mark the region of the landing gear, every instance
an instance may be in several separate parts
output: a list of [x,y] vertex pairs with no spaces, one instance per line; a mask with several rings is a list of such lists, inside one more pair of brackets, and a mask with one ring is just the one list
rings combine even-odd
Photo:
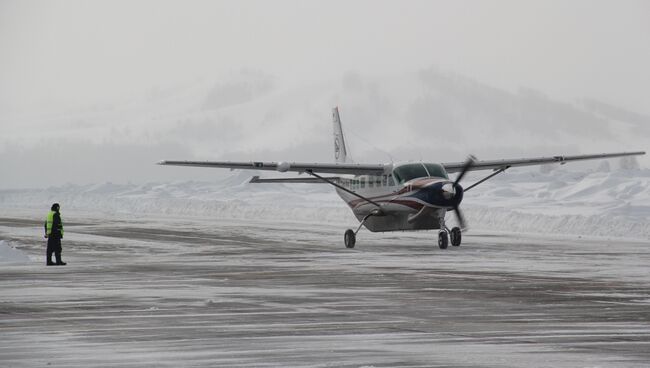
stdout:
[[356,241],[356,235],[368,219],[373,216],[384,216],[383,212],[378,208],[373,210],[367,215],[363,218],[356,231],[349,229],[344,233],[344,241],[346,248],[354,248]]
[[447,232],[443,230],[439,232],[438,240],[438,244],[440,249],[447,249],[448,245],[448,239]]
[[451,229],[450,235],[451,245],[456,247],[460,246],[462,237],[461,229],[459,227],[455,227]]
[[347,229],[344,235],[344,241],[346,248],[350,248],[348,249],[354,248],[356,241],[356,236],[355,232],[351,229]]
[[459,227],[455,227],[450,230],[445,224],[444,218],[442,215],[439,219],[439,225],[440,231],[438,237],[438,244],[441,249],[447,249],[449,241],[450,240],[452,246],[460,246],[462,237],[461,233],[461,229]]

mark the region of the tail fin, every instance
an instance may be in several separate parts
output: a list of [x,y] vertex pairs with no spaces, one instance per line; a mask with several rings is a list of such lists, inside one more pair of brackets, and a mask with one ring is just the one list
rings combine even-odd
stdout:
[[334,147],[335,162],[340,163],[344,163],[348,161],[347,156],[347,149],[343,133],[339,114],[338,107],[334,107],[332,111],[333,123]]

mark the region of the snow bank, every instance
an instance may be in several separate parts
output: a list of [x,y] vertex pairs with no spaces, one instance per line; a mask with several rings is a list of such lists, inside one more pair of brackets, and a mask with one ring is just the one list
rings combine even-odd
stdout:
[[[462,206],[469,223],[475,229],[605,236],[650,239],[650,170],[621,170],[609,172],[577,172],[562,168],[544,172],[520,169],[504,173],[466,193]],[[200,216],[218,219],[250,219],[329,223],[348,228],[357,222],[350,211],[329,186],[313,184],[249,184],[248,180],[255,173],[239,172],[222,181],[204,182],[193,181],[166,183],[151,183],[143,185],[125,184],[68,185],[40,190],[0,190],[0,208],[13,208],[47,210],[52,202],[60,202],[67,213],[74,210],[101,212],[108,216],[149,214],[185,216]],[[464,180],[465,186],[481,177],[481,173],[475,173]]]
[[30,262],[29,256],[23,252],[10,246],[6,241],[0,239],[0,264],[5,264],[26,263]]

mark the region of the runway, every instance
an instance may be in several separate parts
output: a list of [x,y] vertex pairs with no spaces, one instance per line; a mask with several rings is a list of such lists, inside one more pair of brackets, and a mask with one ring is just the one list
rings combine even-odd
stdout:
[[0,219],[0,237],[29,255],[33,260],[30,264],[0,265],[0,367],[18,367],[466,367],[647,367],[650,363],[650,248],[647,242],[616,239],[509,234],[474,230],[464,235],[462,247],[438,250],[436,232],[373,234],[362,230],[353,251],[343,248],[343,228],[312,223],[218,221],[207,219],[169,217],[153,219],[122,216],[100,217],[67,223],[63,257],[69,264],[64,267],[45,267],[42,221],[28,217]]

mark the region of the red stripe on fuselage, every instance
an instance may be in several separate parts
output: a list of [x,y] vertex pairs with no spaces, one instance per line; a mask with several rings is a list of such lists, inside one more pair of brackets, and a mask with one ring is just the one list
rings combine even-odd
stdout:
[[[399,191],[391,193],[367,198],[378,203],[394,203],[399,204],[418,210],[422,208],[425,205],[409,198],[405,195],[417,191],[429,186],[432,184],[447,180],[444,178],[418,178],[405,183]],[[367,202],[365,199],[355,199],[348,202],[347,203],[350,208],[354,210],[354,209]],[[400,196],[404,196],[401,199]]]

